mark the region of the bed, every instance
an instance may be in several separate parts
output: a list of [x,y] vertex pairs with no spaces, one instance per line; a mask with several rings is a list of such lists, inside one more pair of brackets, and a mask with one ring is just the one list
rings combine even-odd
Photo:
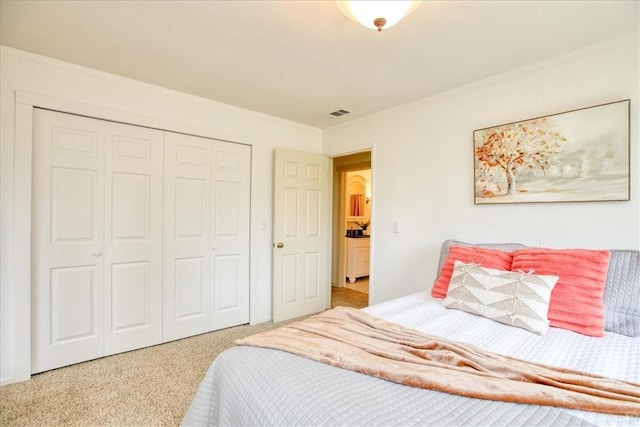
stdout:
[[[242,345],[227,350],[216,358],[205,377],[183,421],[184,426],[211,425],[247,426],[252,425],[416,425],[426,426],[465,425],[485,426],[489,425],[618,426],[640,426],[640,418],[561,408],[472,398],[409,386],[335,367],[279,350]],[[474,345],[496,353],[543,364],[582,371],[640,384],[640,336],[628,336],[608,331],[601,337],[589,336],[560,328],[550,327],[544,336],[460,310],[443,307],[440,299],[433,298],[428,290],[369,307],[362,310],[378,318],[419,331]]]

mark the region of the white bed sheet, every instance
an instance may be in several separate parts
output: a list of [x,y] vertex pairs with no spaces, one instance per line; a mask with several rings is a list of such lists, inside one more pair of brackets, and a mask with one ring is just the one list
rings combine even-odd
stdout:
[[[183,421],[185,426],[206,425],[471,425],[479,426],[554,425],[640,426],[640,418],[615,416],[574,410],[473,399],[410,387],[326,365],[280,351],[240,346],[227,350],[214,361]],[[640,383],[640,339],[607,332],[603,338],[589,337],[553,327],[543,337],[458,310],[445,309],[425,291],[363,309],[372,315],[421,331],[476,345],[495,352],[551,365],[586,371],[606,376]]]

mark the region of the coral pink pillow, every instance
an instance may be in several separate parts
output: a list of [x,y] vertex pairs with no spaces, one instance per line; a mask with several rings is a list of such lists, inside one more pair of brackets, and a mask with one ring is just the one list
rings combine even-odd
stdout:
[[455,260],[460,261],[467,264],[471,263],[476,264],[482,267],[503,270],[511,270],[511,266],[513,255],[512,253],[494,249],[490,249],[473,246],[460,246],[452,245],[449,249],[448,255],[443,264],[438,278],[434,283],[431,294],[436,298],[445,298],[453,271]]
[[548,315],[550,326],[571,330],[586,335],[600,337],[604,335],[604,313],[603,296],[610,256],[610,252],[602,250],[532,248],[517,250],[513,253],[512,271],[532,272],[542,275],[557,275],[559,279],[552,292]]

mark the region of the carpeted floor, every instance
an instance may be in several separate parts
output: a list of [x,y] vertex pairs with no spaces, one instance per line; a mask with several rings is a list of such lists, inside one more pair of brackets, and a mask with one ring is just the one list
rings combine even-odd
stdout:
[[[212,360],[223,350],[232,346],[236,339],[289,323],[285,321],[278,323],[269,322],[253,326],[244,325],[99,359],[34,375],[30,381],[0,387],[0,426],[178,426]],[[361,308],[367,305],[368,294],[342,288],[332,288],[332,307],[339,305]]]

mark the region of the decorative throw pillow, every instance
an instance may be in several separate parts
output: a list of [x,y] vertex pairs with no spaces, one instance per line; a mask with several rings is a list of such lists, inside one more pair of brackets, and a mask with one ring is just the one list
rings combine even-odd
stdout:
[[443,264],[438,278],[434,283],[431,294],[436,298],[445,298],[454,267],[454,261],[460,261],[466,263],[472,263],[480,265],[484,267],[510,271],[513,255],[512,253],[494,249],[490,249],[473,246],[461,246],[453,245],[449,248],[449,252]]
[[600,337],[604,335],[604,317],[603,294],[610,256],[610,252],[603,250],[568,249],[529,248],[515,251],[512,264],[511,270],[532,271],[536,274],[550,274],[559,276],[559,280],[552,292],[548,316],[551,326],[567,329],[586,335]]
[[612,250],[604,292],[605,330],[629,336],[640,336],[640,251],[634,250]]
[[438,272],[438,275],[448,255],[450,246],[480,247],[481,248],[498,250],[512,253],[517,249],[522,249],[528,247],[519,243],[500,242],[502,243],[472,243],[451,239],[447,239],[442,243],[438,260],[437,274]]
[[558,280],[558,276],[539,275],[485,268],[472,264],[466,264],[455,260],[454,268],[446,297],[442,302],[442,306],[460,309],[474,314],[486,317],[505,324],[522,328],[540,335],[544,335],[548,329],[549,323],[547,316],[552,289]]

